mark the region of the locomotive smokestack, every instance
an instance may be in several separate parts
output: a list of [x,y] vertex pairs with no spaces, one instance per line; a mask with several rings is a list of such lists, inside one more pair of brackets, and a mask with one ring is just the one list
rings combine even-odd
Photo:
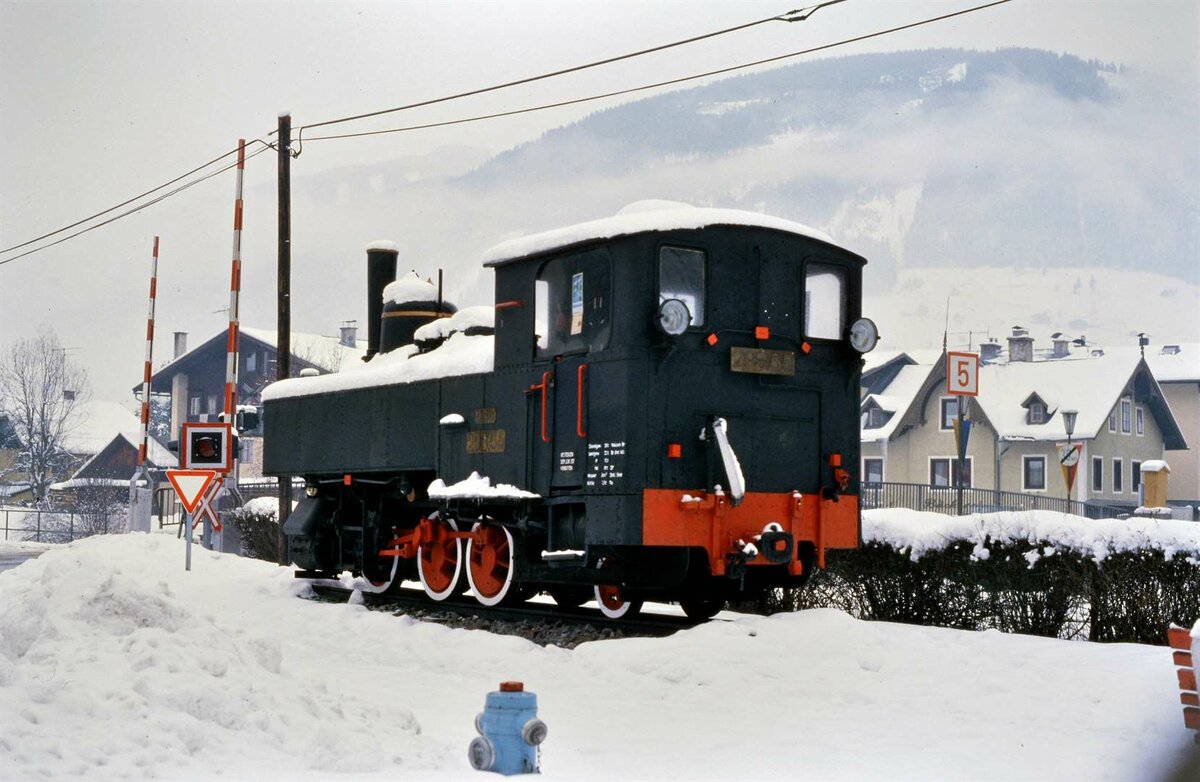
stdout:
[[384,288],[396,279],[398,251],[393,243],[385,241],[378,241],[367,246],[368,276],[368,311],[367,320],[368,328],[367,351],[363,360],[369,360],[379,351],[383,303],[382,298]]

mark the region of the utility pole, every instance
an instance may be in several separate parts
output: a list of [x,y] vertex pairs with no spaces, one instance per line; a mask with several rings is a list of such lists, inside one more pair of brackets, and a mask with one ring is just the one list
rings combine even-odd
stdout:
[[[276,379],[281,380],[290,377],[290,275],[291,267],[290,240],[290,156],[291,122],[290,114],[280,114],[278,129],[278,296],[277,357]],[[282,526],[290,514],[292,505],[291,476],[281,476],[279,480],[279,509],[278,564],[286,566],[289,562],[286,537]]]

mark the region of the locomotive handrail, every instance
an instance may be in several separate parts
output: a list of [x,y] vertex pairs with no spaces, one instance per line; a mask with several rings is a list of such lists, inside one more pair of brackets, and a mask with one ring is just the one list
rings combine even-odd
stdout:
[[540,421],[540,434],[542,442],[551,442],[547,432],[547,427],[546,423],[547,415],[546,411],[547,401],[547,391],[551,372],[548,370],[542,373],[542,379],[541,383],[531,385],[527,392],[530,393],[540,390],[540,400],[541,404]]
[[577,374],[577,435],[581,438],[586,438],[587,434],[583,427],[583,412],[585,373],[588,364],[582,364],[578,367]]

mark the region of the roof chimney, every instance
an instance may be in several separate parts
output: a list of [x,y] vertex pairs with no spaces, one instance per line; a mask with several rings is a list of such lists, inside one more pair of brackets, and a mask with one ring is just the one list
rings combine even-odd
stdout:
[[1001,352],[1001,345],[995,338],[991,338],[980,344],[981,361],[985,363],[990,363],[997,360]]
[[187,332],[174,332],[174,353],[173,358],[178,358],[187,352]]
[[1013,326],[1012,334],[1008,339],[1009,362],[1033,362],[1033,338],[1028,335],[1028,331],[1020,326]]
[[355,348],[357,347],[356,333],[357,329],[356,321],[351,320],[343,322],[340,327],[340,333],[339,344],[346,347]]
[[1055,359],[1064,358],[1070,356],[1070,350],[1071,338],[1060,332],[1055,332],[1052,336],[1053,349],[1051,357]]

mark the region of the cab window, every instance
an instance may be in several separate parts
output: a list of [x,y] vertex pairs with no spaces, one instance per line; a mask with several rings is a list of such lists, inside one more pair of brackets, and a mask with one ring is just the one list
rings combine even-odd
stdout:
[[659,304],[670,299],[678,299],[686,305],[691,317],[690,328],[703,326],[705,318],[705,269],[706,255],[704,251],[682,247],[664,246],[659,250]]
[[608,344],[611,333],[611,264],[607,250],[599,249],[549,260],[542,268],[535,283],[535,345],[538,358],[604,349]]
[[823,264],[810,264],[806,267],[804,297],[804,331],[807,338],[841,340],[845,328],[846,312],[846,273],[844,268]]

